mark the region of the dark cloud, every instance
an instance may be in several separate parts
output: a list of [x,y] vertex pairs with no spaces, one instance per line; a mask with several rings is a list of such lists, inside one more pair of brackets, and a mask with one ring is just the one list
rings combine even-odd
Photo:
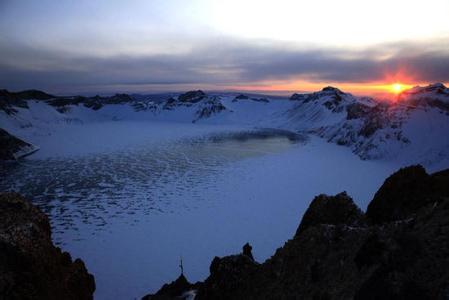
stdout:
[[241,84],[252,84],[262,81],[300,79],[319,82],[350,82],[357,83],[377,81],[385,78],[386,74],[393,74],[401,70],[416,81],[433,82],[449,82],[449,53],[439,40],[426,43],[403,43],[383,45],[362,50],[320,49],[296,49],[288,45],[280,45],[270,46],[258,44],[239,43],[234,41],[215,43],[195,48],[187,53],[180,54],[101,57],[76,55],[68,53],[41,50],[30,47],[6,44],[2,40],[0,63],[0,87],[14,90],[30,88],[38,88],[71,92],[89,86],[93,91],[95,87],[108,86],[127,86],[146,85],[167,86],[167,90],[186,84],[201,86],[203,84],[219,86]]

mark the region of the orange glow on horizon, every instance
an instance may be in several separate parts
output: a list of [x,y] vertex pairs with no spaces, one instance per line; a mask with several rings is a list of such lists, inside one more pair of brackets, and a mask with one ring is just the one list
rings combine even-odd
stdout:
[[418,82],[408,83],[391,81],[383,82],[362,83],[320,82],[294,81],[286,83],[276,82],[261,82],[257,84],[230,86],[227,87],[233,90],[248,91],[248,92],[252,91],[276,93],[283,93],[294,92],[305,93],[318,91],[327,86],[332,86],[338,88],[344,92],[352,93],[356,95],[373,96],[377,96],[394,99],[392,97],[400,93],[417,85],[424,86],[428,85],[430,83]]
[[398,94],[412,87],[411,85],[407,85],[400,83],[395,83],[390,86],[391,93],[392,91],[394,94]]

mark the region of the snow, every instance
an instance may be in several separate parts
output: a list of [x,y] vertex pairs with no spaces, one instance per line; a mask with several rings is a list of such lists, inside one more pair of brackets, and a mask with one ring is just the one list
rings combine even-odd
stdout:
[[[188,138],[229,130],[224,126],[201,124],[170,124],[149,122],[105,122],[87,125],[71,125],[50,136],[59,141],[62,136],[73,145],[101,141],[95,148],[95,152],[61,149],[56,142],[43,145],[41,151],[27,160],[27,164],[40,163],[45,165],[35,170],[38,175],[45,169],[52,170],[57,165],[62,164],[50,181],[47,198],[53,196],[51,214],[55,228],[53,238],[75,257],[81,257],[95,276],[97,284],[96,299],[134,299],[157,289],[164,283],[177,278],[179,256],[183,256],[187,278],[194,281],[207,277],[210,263],[214,256],[240,252],[242,245],[248,241],[254,246],[254,256],[260,261],[265,259],[294,234],[302,214],[314,196],[320,193],[337,193],[346,189],[363,208],[384,179],[396,166],[376,162],[362,161],[347,148],[334,145],[317,138],[311,138],[309,142],[275,147],[270,142],[239,144],[229,143],[191,148],[171,143]],[[134,157],[140,149],[137,140],[116,138],[132,136],[138,132],[142,145],[149,148],[149,153],[163,165],[177,162],[161,155],[164,149],[187,164],[183,170],[175,170],[173,165],[165,167],[155,190],[145,182],[139,182],[138,177],[123,178],[128,174],[120,171],[120,177],[112,180],[112,185],[104,180],[98,182],[99,194],[105,194],[102,198],[95,196],[94,186],[85,196],[66,192],[69,188],[64,179],[77,184],[93,184],[89,178],[106,178],[110,171],[99,172],[114,160],[125,159],[125,153],[100,146],[104,144],[127,150]],[[18,176],[32,186],[36,186],[42,176],[33,175],[31,166],[25,170],[29,178]],[[141,157],[137,157],[136,164],[128,165],[132,173],[137,175],[138,164],[143,164]],[[100,163],[102,151],[111,151],[106,165]],[[64,154],[55,164],[47,160],[56,153]],[[117,191],[111,186],[123,181],[126,188]],[[169,141],[160,141],[170,133],[174,134]],[[104,135],[107,131],[115,134]],[[117,202],[110,205],[106,201]],[[149,143],[144,140],[148,135]],[[89,157],[85,163],[79,163]]]
[[[327,142],[327,133],[346,135],[357,132],[363,124],[361,120],[346,120],[345,107],[358,100],[346,93],[339,107],[329,109],[322,104],[331,99],[327,90],[323,97],[306,103],[273,99],[268,103],[245,100],[233,102],[233,96],[222,96],[219,100],[227,109],[193,124],[202,103],[176,106],[173,110],[164,110],[160,107],[137,111],[129,104],[107,105],[97,111],[81,106],[71,106],[63,113],[41,101],[29,101],[29,109],[17,108],[18,113],[12,117],[0,111],[1,127],[20,138],[39,146],[40,150],[6,173],[0,185],[0,190],[17,190],[27,195],[51,216],[54,241],[75,257],[81,257],[95,277],[97,285],[95,299],[134,299],[156,290],[179,275],[179,257],[183,257],[186,276],[191,281],[202,280],[208,275],[209,265],[214,256],[222,256],[240,252],[244,243],[251,242],[256,260],[263,261],[294,234],[305,210],[315,196],[322,193],[333,194],[346,190],[363,210],[385,178],[400,167],[415,163],[423,163],[431,172],[449,167],[448,116],[439,109],[430,107],[416,108],[396,107],[389,112],[400,125],[399,129],[386,126],[369,139],[358,140],[356,146],[341,146]],[[282,128],[306,133],[322,128],[326,140],[310,134],[306,142],[293,143],[284,137],[279,136],[263,139],[238,140],[230,138],[214,142],[207,137],[248,131],[256,128]],[[362,160],[352,152],[361,144],[377,146],[382,159]],[[399,133],[412,142],[408,143],[384,138]],[[373,107],[372,99],[361,99],[362,103]]]

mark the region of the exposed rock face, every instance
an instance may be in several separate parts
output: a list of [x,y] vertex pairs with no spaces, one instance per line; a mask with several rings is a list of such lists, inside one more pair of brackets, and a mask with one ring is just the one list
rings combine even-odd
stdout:
[[16,113],[17,113],[17,107],[24,108],[28,108],[28,105],[25,100],[22,99],[14,93],[12,93],[6,90],[0,90],[0,110],[4,110],[7,114],[12,115]]
[[412,166],[398,171],[387,179],[374,198],[365,216],[346,193],[330,196],[321,195],[315,198],[306,212],[295,236],[276,252],[272,257],[262,264],[258,264],[245,255],[236,255],[214,259],[210,268],[210,275],[199,288],[196,299],[378,299],[448,299],[449,291],[449,170],[428,175],[421,166]]
[[22,140],[10,134],[6,131],[0,128],[0,161],[15,160],[19,158],[31,154],[39,149],[35,146],[25,142]]
[[195,122],[201,119],[203,119],[211,117],[211,116],[227,110],[227,109],[222,103],[219,99],[218,97],[213,97],[209,99],[208,99],[202,103],[201,104],[196,113],[196,119],[192,121]]
[[333,196],[328,196],[323,194],[316,197],[312,202],[303,217],[296,234],[299,234],[310,227],[322,224],[355,226],[362,226],[364,223],[364,216],[362,211],[355,205],[350,197],[344,192]]
[[0,299],[93,299],[93,293],[95,289],[95,282],[93,276],[88,273],[83,262],[79,259],[72,261],[70,254],[52,245],[50,225],[47,216],[18,194],[12,193],[0,194]]
[[418,165],[401,169],[388,178],[377,192],[368,207],[366,215],[372,222],[377,224],[387,222],[402,220],[414,217],[421,207],[436,204],[444,197],[449,197],[449,184],[445,185],[449,180],[449,176],[448,172],[440,172],[432,175],[428,175],[422,166]]
[[183,94],[179,95],[178,100],[181,102],[196,103],[202,100],[208,96],[203,92],[204,91],[198,90],[196,91],[189,91]]
[[234,98],[233,101],[234,102],[236,102],[240,100],[248,100],[249,98],[248,96],[243,94],[240,94]]
[[243,100],[249,100],[257,102],[269,103],[269,100],[265,98],[250,98],[249,96],[242,94],[241,94],[237,96],[231,101],[233,102],[237,102]]

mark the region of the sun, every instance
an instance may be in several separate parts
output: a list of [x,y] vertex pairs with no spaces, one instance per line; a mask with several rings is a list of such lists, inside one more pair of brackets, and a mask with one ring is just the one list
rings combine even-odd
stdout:
[[403,90],[407,88],[406,86],[400,83],[396,83],[392,84],[390,88],[393,93],[398,94],[402,92]]

